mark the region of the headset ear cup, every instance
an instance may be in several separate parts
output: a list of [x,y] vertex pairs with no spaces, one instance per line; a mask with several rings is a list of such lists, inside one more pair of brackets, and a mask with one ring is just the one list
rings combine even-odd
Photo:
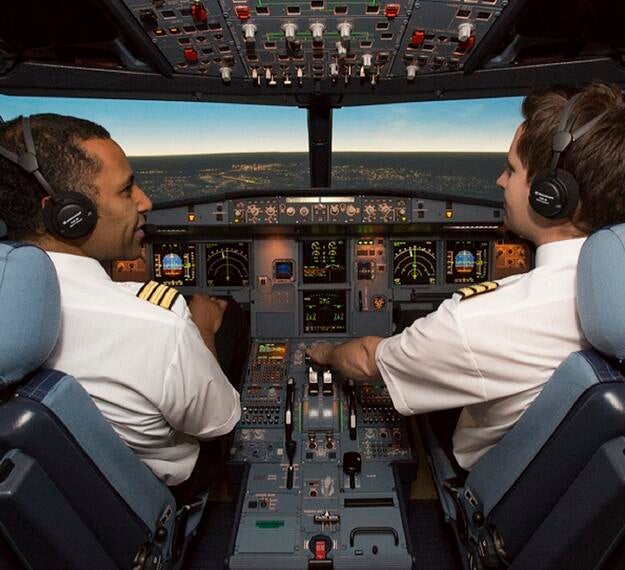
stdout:
[[97,221],[97,209],[95,203],[85,195],[77,192],[63,192],[54,199],[47,200],[43,209],[43,218],[46,229],[55,236],[68,239],[75,239],[84,237],[92,231]]
[[529,201],[533,210],[543,217],[550,219],[560,219],[565,218],[573,212],[577,204],[579,195],[577,182],[571,173],[562,169],[557,169],[555,175],[548,171],[541,171],[535,176],[530,188]]
[[536,174],[531,184],[529,198],[530,205],[534,211],[543,217],[551,219],[555,217],[562,208],[562,188],[558,178],[549,171],[545,170]]
[[560,181],[563,186],[565,194],[565,202],[562,209],[560,211],[553,219],[560,219],[569,218],[574,212],[577,206],[579,199],[579,186],[574,176],[566,170],[562,169],[557,169],[556,171],[558,180]]

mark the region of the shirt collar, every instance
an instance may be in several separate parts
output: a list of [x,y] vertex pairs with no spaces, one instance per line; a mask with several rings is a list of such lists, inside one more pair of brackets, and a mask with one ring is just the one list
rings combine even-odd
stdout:
[[58,274],[66,273],[79,274],[93,278],[105,279],[110,282],[111,278],[98,261],[90,257],[54,252],[47,252],[54,264]]
[[535,258],[535,266],[538,267],[548,265],[560,265],[569,261],[576,261],[579,256],[580,251],[586,237],[570,239],[552,242],[539,246],[536,251]]

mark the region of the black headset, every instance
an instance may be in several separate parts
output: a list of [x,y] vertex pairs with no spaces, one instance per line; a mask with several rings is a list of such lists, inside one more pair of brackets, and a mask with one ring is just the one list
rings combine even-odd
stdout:
[[529,202],[533,210],[545,218],[554,219],[562,219],[571,215],[576,208],[579,198],[579,187],[575,178],[570,172],[557,167],[562,153],[574,142],[591,130],[608,111],[605,111],[573,132],[570,129],[572,125],[567,125],[574,103],[580,95],[579,92],[569,100],[561,113],[559,127],[553,139],[552,146],[552,157],[550,167],[536,174],[531,184],[529,196]]
[[0,155],[34,177],[49,197],[43,208],[43,218],[46,229],[55,236],[68,239],[75,239],[84,237],[92,231],[97,221],[97,208],[94,202],[84,194],[74,191],[55,192],[40,171],[32,134],[29,117],[23,117],[22,122],[22,128],[26,151],[19,155],[0,145]]

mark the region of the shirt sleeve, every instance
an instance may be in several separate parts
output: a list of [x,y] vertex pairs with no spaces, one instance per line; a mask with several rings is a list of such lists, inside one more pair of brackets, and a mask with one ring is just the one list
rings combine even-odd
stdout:
[[376,351],[376,362],[396,409],[404,415],[415,414],[470,405],[485,400],[484,381],[477,366],[474,356],[467,343],[462,324],[454,314],[459,300],[452,298],[443,302],[437,311],[416,321],[401,333],[380,342]]
[[206,347],[197,328],[187,311],[178,337],[176,350],[165,377],[161,402],[159,407],[168,423],[175,429],[201,439],[211,439],[230,432],[239,420],[241,412],[239,395],[228,380],[211,351]]

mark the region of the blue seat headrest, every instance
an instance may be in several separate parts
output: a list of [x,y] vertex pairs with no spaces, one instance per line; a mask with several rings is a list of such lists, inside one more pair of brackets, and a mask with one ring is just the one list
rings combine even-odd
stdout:
[[34,246],[8,242],[0,242],[0,389],[22,379],[24,375],[42,365],[52,352],[58,337],[60,324],[60,291],[55,269],[51,260],[44,251]]
[[590,343],[598,350],[609,356],[619,359],[625,359],[625,223],[602,229],[589,237],[584,244],[581,251],[578,265],[577,288],[577,306],[583,332]]

